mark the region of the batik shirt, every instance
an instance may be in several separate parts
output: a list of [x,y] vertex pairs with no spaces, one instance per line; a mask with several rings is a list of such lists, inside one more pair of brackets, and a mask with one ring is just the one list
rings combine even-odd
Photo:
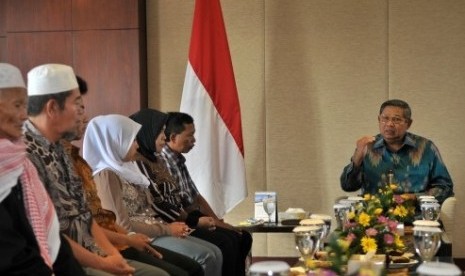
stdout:
[[28,156],[35,166],[54,204],[59,219],[61,232],[85,248],[93,252],[101,255],[105,255],[103,251],[96,245],[94,239],[91,234],[92,219],[92,215],[87,203],[84,193],[81,179],[74,172],[73,165],[60,142],[54,143],[50,143],[34,126],[30,121],[26,121],[24,127],[24,139],[27,146]]
[[165,145],[162,150],[161,155],[162,158],[165,162],[171,174],[179,185],[180,195],[182,202],[183,207],[187,208],[193,204],[196,198],[200,194],[194,183],[191,177],[185,164],[186,159],[183,155],[173,151],[168,147],[170,146]]
[[88,205],[95,220],[100,226],[104,228],[114,232],[118,232],[115,225],[116,221],[116,217],[113,212],[102,208],[102,205],[99,197],[98,196],[96,185],[93,179],[92,170],[88,163],[78,154],[80,149],[69,142],[62,139],[62,141],[65,151],[70,157],[73,162],[75,171],[80,178],[81,178],[83,182],[83,186]]
[[394,174],[394,182],[399,185],[398,193],[414,193],[418,194],[427,193],[435,196],[439,202],[443,202],[446,198],[454,195],[453,190],[453,184],[450,176],[437,148],[432,141],[417,135],[410,133],[406,133],[402,147],[396,152],[390,151],[386,146],[383,137],[379,134],[375,137],[375,141],[372,147],[368,149],[360,168],[356,168],[352,162],[344,168],[341,178],[341,186],[344,191],[354,191],[361,189],[363,193],[376,193],[382,185],[387,184],[387,171],[392,170]]
[[160,215],[165,221],[170,222],[176,221],[180,217],[182,209],[182,202],[180,196],[180,191],[176,182],[168,170],[163,160],[159,157],[156,161],[152,161],[146,158],[139,153],[137,154],[137,164],[142,173],[150,180],[151,184],[149,187],[150,192],[153,198],[153,203],[152,205],[156,213]]

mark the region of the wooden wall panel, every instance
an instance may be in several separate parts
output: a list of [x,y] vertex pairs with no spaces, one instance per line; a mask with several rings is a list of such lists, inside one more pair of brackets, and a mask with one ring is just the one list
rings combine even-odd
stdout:
[[25,75],[29,70],[38,65],[46,63],[61,63],[71,65],[73,64],[72,47],[72,36],[71,32],[42,32],[38,33],[12,33],[8,35],[7,46],[7,60],[11,63],[19,67]]
[[137,28],[139,24],[138,19],[138,0],[73,0],[73,28],[76,30],[103,29],[116,29]]
[[0,62],[5,62],[7,57],[6,52],[6,38],[4,37],[0,37]]
[[6,0],[0,0],[0,62],[2,62],[6,61],[6,32],[5,28],[6,24]]
[[6,0],[0,0],[0,37],[2,37],[6,36],[6,32],[5,28],[6,24],[6,15],[7,17],[6,8]]
[[8,32],[40,31],[69,30],[71,29],[71,8],[72,0],[49,0],[45,1],[29,0],[9,0],[7,3],[7,14],[8,12],[6,28]]
[[90,92],[87,108],[91,117],[97,114],[112,113],[130,114],[147,105],[146,45],[145,34],[145,0],[0,0],[0,59],[14,64],[20,68],[24,75],[35,66],[46,63],[62,63],[71,65],[75,70],[77,74],[82,75],[89,83]]
[[75,49],[74,53],[75,61],[74,66],[76,73],[88,81],[89,93],[86,97],[87,112],[90,116],[94,116],[98,114],[117,113],[128,115],[138,111],[142,105],[141,98],[139,55],[138,30],[108,30],[104,31],[93,31],[77,32],[75,36]]

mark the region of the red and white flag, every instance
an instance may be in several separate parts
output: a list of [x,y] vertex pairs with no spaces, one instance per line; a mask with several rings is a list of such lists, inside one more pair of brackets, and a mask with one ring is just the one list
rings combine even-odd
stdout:
[[180,110],[193,116],[196,129],[196,145],[186,157],[186,164],[193,180],[202,195],[208,202],[217,215],[221,217],[232,209],[247,196],[247,190],[245,172],[240,107],[224,23],[219,0],[196,0],[188,63],[183,91]]

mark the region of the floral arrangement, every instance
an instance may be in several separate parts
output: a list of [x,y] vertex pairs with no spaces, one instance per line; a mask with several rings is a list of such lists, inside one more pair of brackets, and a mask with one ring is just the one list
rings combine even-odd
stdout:
[[364,197],[368,204],[374,201],[378,203],[378,207],[383,209],[382,213],[391,219],[399,222],[406,223],[411,223],[414,221],[416,202],[416,197],[409,194],[397,194],[395,193],[398,188],[397,184],[390,184],[385,186],[385,188],[379,190],[377,195],[373,195],[367,194]]
[[341,243],[347,250],[351,254],[365,254],[371,251],[379,253],[385,253],[394,250],[403,250],[404,245],[397,232],[398,221],[389,217],[387,213],[385,213],[379,199],[373,196],[366,200],[366,208],[350,212],[348,216],[349,221],[345,225],[340,237],[342,239]]
[[331,269],[337,273],[341,272],[340,270],[348,261],[353,254],[366,254],[369,252],[374,252],[378,254],[387,254],[391,251],[403,252],[407,249],[403,240],[398,233],[398,223],[405,223],[413,221],[415,213],[415,198],[409,195],[400,195],[396,194],[397,184],[389,184],[380,189],[377,194],[365,194],[362,201],[355,205],[355,209],[348,214],[348,219],[340,233],[331,239],[327,248],[329,260],[333,263]]

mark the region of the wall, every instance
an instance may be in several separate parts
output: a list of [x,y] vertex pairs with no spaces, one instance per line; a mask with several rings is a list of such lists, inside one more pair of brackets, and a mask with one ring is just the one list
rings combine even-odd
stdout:
[[146,68],[145,11],[145,1],[139,0],[28,0],[0,0],[0,61],[12,63],[20,68],[25,78],[30,69],[38,65],[46,63],[64,63],[72,66],[77,74],[81,76],[88,82],[89,93],[86,97],[86,108],[90,117],[100,114],[113,113],[130,114],[147,105]]
[[[465,2],[460,0],[441,1],[427,0],[296,0],[292,1],[246,0],[221,0],[241,104],[249,197],[225,217],[234,224],[253,215],[252,194],[259,190],[273,190],[279,193],[279,208],[300,207],[312,212],[332,213],[333,199],[344,194],[339,187],[339,177],[343,167],[348,163],[357,139],[362,135],[378,133],[377,116],[380,103],[390,98],[400,98],[409,102],[413,110],[413,124],[410,131],[430,138],[437,144],[453,178],[458,202],[457,217],[464,217],[465,211],[463,200],[465,172],[462,168],[465,160],[465,152],[461,146],[461,139],[465,132],[465,125],[461,121],[465,99],[463,73],[465,69]],[[194,1],[178,0],[147,1],[147,37],[149,106],[166,111],[179,109],[190,37]],[[256,234],[253,255],[296,255],[291,234]],[[456,238],[453,248],[454,257],[465,257],[465,244]],[[465,222],[457,218],[455,236],[464,231]]]

